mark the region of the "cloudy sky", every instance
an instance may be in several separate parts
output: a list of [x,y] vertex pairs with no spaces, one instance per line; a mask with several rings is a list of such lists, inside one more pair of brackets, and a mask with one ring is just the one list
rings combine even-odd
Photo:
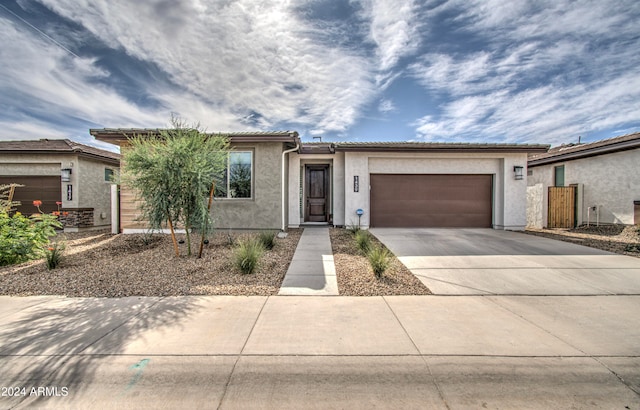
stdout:
[[240,0],[3,0],[0,4],[0,139],[68,138],[93,143],[88,128],[164,127],[173,112],[190,123],[199,122],[208,131],[297,130],[306,142],[319,135],[326,141],[434,141],[562,143],[597,140],[640,130],[640,3],[636,0],[454,0],[422,1],[400,0],[294,0],[290,1]]

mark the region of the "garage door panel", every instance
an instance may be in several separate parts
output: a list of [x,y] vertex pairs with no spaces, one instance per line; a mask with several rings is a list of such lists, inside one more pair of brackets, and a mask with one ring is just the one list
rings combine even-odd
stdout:
[[37,212],[36,208],[32,205],[34,200],[39,200],[43,202],[40,208],[44,213],[49,213],[58,209],[56,202],[61,200],[61,187],[60,176],[0,176],[0,185],[7,185],[13,183],[23,185],[23,187],[16,187],[14,194],[14,201],[18,201],[22,204],[15,209],[27,215]]
[[377,227],[492,227],[492,175],[454,175],[446,174],[429,175],[371,174],[371,225]]

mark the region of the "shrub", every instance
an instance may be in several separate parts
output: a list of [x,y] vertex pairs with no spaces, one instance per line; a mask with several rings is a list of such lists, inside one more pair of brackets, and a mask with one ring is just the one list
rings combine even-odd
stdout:
[[[56,234],[55,229],[63,227],[54,215],[38,213],[34,214],[29,217],[24,216],[20,212],[16,212],[11,216],[5,211],[0,211],[0,266],[14,264],[41,257],[48,242],[50,237]],[[34,201],[34,206],[39,207],[41,201]]]
[[57,268],[62,260],[63,255],[62,254],[65,247],[64,245],[56,242],[50,245],[45,252],[46,261],[47,267],[50,270]]
[[272,250],[275,245],[275,240],[276,232],[272,231],[264,231],[260,232],[258,237],[260,241],[266,250]]
[[365,231],[361,230],[355,233],[355,239],[357,246],[363,253],[363,254],[367,254],[370,249],[372,245],[371,238],[370,234]]
[[377,278],[381,278],[383,274],[388,268],[391,262],[391,254],[386,248],[379,246],[375,246],[371,248],[367,254],[367,257],[369,261],[374,273]]
[[257,269],[260,259],[263,254],[265,249],[260,239],[256,237],[239,241],[234,253],[235,261],[235,266],[244,274],[251,274]]

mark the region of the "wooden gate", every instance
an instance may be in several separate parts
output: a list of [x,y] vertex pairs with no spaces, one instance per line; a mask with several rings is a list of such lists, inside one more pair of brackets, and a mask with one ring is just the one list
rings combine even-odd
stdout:
[[575,227],[575,196],[576,186],[560,187],[550,186],[548,189],[548,219],[547,224],[548,228],[571,228]]

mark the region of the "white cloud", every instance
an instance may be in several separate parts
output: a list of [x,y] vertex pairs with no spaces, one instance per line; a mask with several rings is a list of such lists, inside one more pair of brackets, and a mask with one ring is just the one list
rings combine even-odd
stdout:
[[393,102],[393,101],[386,99],[382,99],[379,104],[378,107],[378,111],[384,114],[391,112],[393,112],[397,110]]
[[638,45],[636,21],[622,10],[633,10],[636,17],[640,12],[638,2],[595,2],[589,1],[532,3],[528,1],[505,2],[494,0],[453,1],[438,9],[432,17],[445,9],[458,11],[457,23],[466,22],[460,29],[482,39],[488,44],[484,50],[471,53],[457,52],[427,53],[410,66],[411,75],[427,90],[438,93],[444,101],[436,114],[425,115],[413,123],[418,136],[430,140],[442,139],[465,140],[504,140],[512,142],[562,142],[574,136],[602,130],[640,120],[640,108],[632,102],[640,99],[640,55],[636,52]]
[[[63,137],[68,130],[64,126],[54,129],[48,120],[62,121],[69,118],[90,123],[104,123],[152,126],[157,123],[157,115],[141,109],[94,81],[108,74],[94,66],[94,60],[73,57],[61,48],[51,46],[49,42],[33,32],[22,30],[6,19],[0,26],[0,35],[3,39],[3,46],[0,50],[0,58],[3,62],[3,74],[0,78],[0,89],[9,108],[4,111],[0,126],[3,130],[3,137],[12,139],[25,138]],[[22,110],[26,106],[35,113],[36,117],[26,117]]]
[[418,135],[427,140],[447,139],[460,141],[479,140],[483,141],[532,142],[560,143],[579,135],[608,128],[638,120],[640,116],[640,107],[632,102],[640,100],[640,77],[635,74],[629,74],[609,81],[605,81],[596,87],[588,87],[578,84],[563,89],[550,85],[521,91],[516,93],[502,92],[465,97],[444,105],[442,115],[437,118],[425,116],[414,122]]
[[186,98],[161,89],[159,97],[171,111],[179,112],[189,118],[195,117],[210,128],[233,125],[228,121],[237,117],[236,126],[248,127],[239,120],[252,112],[261,114],[261,128],[287,121],[294,121],[332,131],[344,131],[355,121],[362,109],[374,96],[373,76],[367,59],[355,52],[319,43],[313,40],[315,29],[296,17],[287,2],[275,3],[258,0],[207,3],[198,1],[163,2],[164,6],[147,2],[118,2],[99,0],[81,5],[75,0],[40,0],[57,13],[79,23],[113,48],[121,48],[138,59],[155,63],[170,75],[171,80],[185,89]]
[[376,54],[378,61],[378,69],[383,72],[391,70],[395,67],[400,58],[414,54],[420,46],[420,38],[419,34],[420,22],[418,18],[418,6],[414,0],[360,0],[363,10],[364,18],[369,21],[369,37],[376,46]]

